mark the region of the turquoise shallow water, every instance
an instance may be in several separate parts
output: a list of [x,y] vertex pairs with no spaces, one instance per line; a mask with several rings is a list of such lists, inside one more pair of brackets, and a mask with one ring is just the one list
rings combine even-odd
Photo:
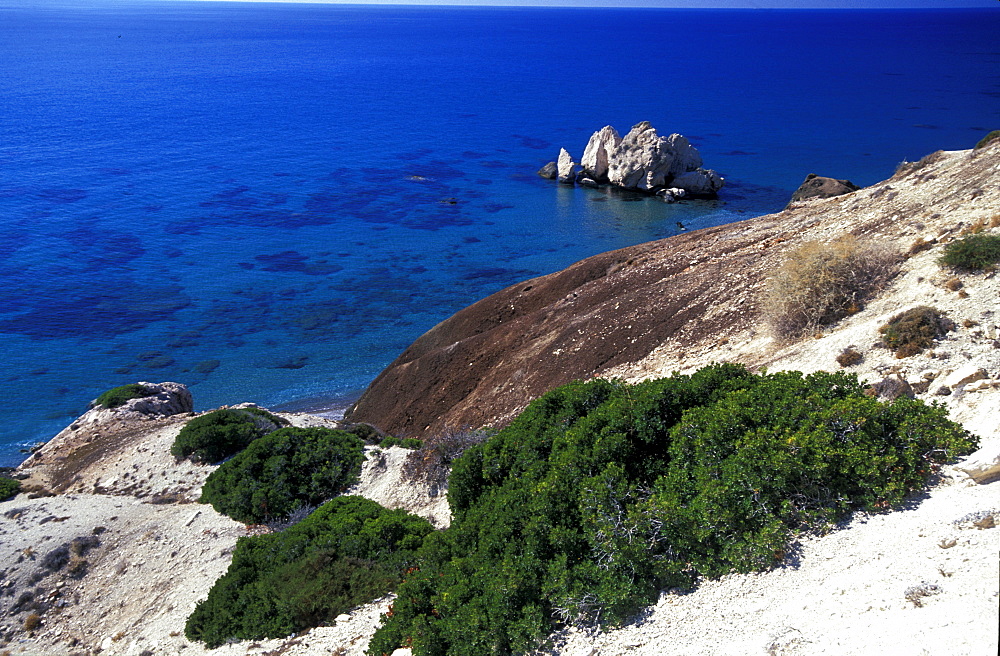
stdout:
[[[593,253],[672,235],[679,220],[692,229],[778,210],[808,172],[870,184],[889,176],[897,163],[940,149],[967,148],[1000,122],[1000,20],[996,11],[726,11],[433,8],[220,3],[0,5],[0,353],[5,404],[0,407],[0,464],[15,464],[24,445],[52,436],[105,388],[138,380],[176,380],[191,385],[198,409],[247,400],[265,404],[334,405],[358,391],[418,335],[460,308],[515,281],[556,270]],[[533,175],[563,145],[579,156],[590,133],[609,123],[624,131],[641,119],[688,136],[729,183],[718,201],[672,205],[556,186]]]

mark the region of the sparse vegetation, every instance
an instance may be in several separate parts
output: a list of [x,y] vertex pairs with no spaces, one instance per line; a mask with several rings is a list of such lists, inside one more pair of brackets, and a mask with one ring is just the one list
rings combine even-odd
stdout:
[[859,244],[853,236],[847,235],[830,243],[812,242],[806,243],[791,251],[785,262],[771,279],[769,284],[767,304],[770,323],[780,337],[792,337],[816,331],[822,326],[831,323],[862,309],[864,302],[887,284],[897,272],[900,258],[897,253],[880,246]]
[[42,621],[41,616],[37,613],[30,613],[25,619],[23,625],[25,632],[31,633],[37,630],[41,625]]
[[422,446],[407,457],[402,469],[402,475],[405,480],[420,481],[440,485],[446,483],[452,463],[467,449],[486,440],[493,432],[483,429],[481,430],[453,430],[427,440]]
[[153,389],[136,383],[134,384],[129,384],[113,388],[103,393],[92,402],[92,407],[115,408],[122,406],[129,400],[148,397],[155,393]]
[[982,149],[994,141],[1000,138],[1000,130],[993,130],[987,134],[975,145],[974,150]]
[[419,449],[423,444],[421,440],[417,438],[399,438],[391,436],[387,436],[380,441],[378,446],[382,448],[389,448],[395,446],[400,446],[409,449]]
[[19,493],[21,488],[21,484],[18,480],[0,476],[0,502],[9,499]]
[[994,235],[979,233],[973,233],[965,236],[960,239],[952,241],[945,245],[943,254],[939,261],[943,265],[961,269],[976,271],[993,270],[1000,261],[1000,235]]
[[956,291],[960,290],[963,286],[962,282],[958,277],[953,277],[948,280],[944,283],[944,287],[950,291]]
[[338,614],[390,592],[415,565],[416,551],[432,528],[427,521],[400,510],[388,510],[369,500],[358,497],[338,497],[322,506],[301,522],[280,533],[241,538],[238,542],[229,571],[214,584],[206,600],[200,603],[187,621],[185,632],[188,639],[202,641],[211,649],[232,639],[243,640],[280,637],[331,621]]
[[220,409],[191,419],[180,431],[171,448],[171,454],[178,458],[190,458],[193,462],[210,463],[218,462],[242,450],[253,441],[283,426],[288,426],[287,421],[260,408],[248,407],[236,409]]
[[973,450],[976,439],[948,419],[945,409],[903,397],[887,405],[866,396],[854,375],[783,373],[756,376],[735,365],[715,365],[693,374],[635,384],[599,380],[573,383],[545,394],[490,440],[467,449],[456,461],[448,486],[453,522],[449,529],[429,535],[420,551],[419,568],[398,587],[396,600],[368,649],[375,656],[409,645],[416,656],[475,656],[531,652],[551,630],[567,625],[618,624],[655,599],[663,587],[693,585],[697,578],[768,568],[782,561],[796,532],[827,524],[855,508],[880,509],[896,504],[926,481],[933,464]]
[[933,247],[933,242],[928,241],[921,237],[918,237],[911,245],[908,250],[908,255],[912,256],[924,251],[928,250]]
[[356,481],[364,458],[364,441],[349,432],[322,428],[305,428],[285,427],[253,441],[247,448],[225,463],[209,476],[203,488],[201,502],[210,504],[219,512],[241,522],[255,524],[284,518],[301,506],[317,505],[331,498]]
[[849,346],[842,351],[836,358],[836,360],[841,367],[849,367],[860,363],[863,359],[863,355],[852,346]]
[[894,351],[897,358],[911,357],[933,346],[934,340],[944,336],[946,332],[954,329],[954,323],[935,309],[927,306],[918,306],[895,316],[879,329],[883,344]]

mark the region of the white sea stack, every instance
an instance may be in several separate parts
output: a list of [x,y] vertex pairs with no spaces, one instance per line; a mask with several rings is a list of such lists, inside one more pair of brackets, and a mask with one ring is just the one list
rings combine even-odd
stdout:
[[615,128],[611,126],[606,126],[593,134],[585,149],[580,163],[583,170],[583,174],[598,183],[607,183],[610,158],[621,142],[621,137]]

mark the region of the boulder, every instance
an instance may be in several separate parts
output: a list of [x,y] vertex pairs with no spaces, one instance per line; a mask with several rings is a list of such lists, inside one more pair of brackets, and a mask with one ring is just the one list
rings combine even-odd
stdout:
[[848,180],[839,180],[810,173],[803,182],[793,194],[790,203],[794,203],[811,198],[828,198],[857,191],[861,188]]
[[606,126],[593,134],[585,149],[580,163],[584,175],[599,183],[608,183],[609,162],[622,140],[618,132],[611,126]]
[[671,186],[685,190],[689,195],[710,197],[716,195],[719,190],[724,186],[724,180],[714,170],[706,169],[699,169],[681,174],[673,178]]
[[558,168],[556,162],[550,161],[537,171],[538,175],[546,179],[555,180],[558,175]]
[[912,398],[916,397],[914,391],[909,383],[897,374],[886,377],[872,386],[880,400],[887,401],[892,401],[902,396]]
[[[687,195],[713,197],[725,182],[716,172],[701,168],[703,161],[699,153],[683,135],[675,133],[662,138],[647,120],[636,125],[622,138],[613,152],[609,152],[607,179],[611,184],[628,189],[653,192],[668,188],[684,190]],[[596,133],[591,139],[591,144],[602,143],[601,133]],[[604,134],[603,143],[607,143],[608,133]],[[670,194],[675,198],[681,197],[675,193]]]
[[643,121],[632,128],[621,141],[612,155],[609,163],[608,178],[610,183],[624,188],[650,191],[667,186],[666,182],[674,163],[675,153],[665,138],[660,137],[648,121]]
[[978,483],[983,484],[990,483],[1000,479],[1000,441],[993,440],[955,465],[956,469],[964,472]]
[[988,378],[986,371],[980,367],[974,364],[968,364],[947,375],[943,381],[943,385],[947,386],[954,390],[973,382]]
[[559,155],[557,163],[557,177],[559,182],[572,185],[575,181],[577,173],[577,164],[573,160],[571,155],[565,149],[561,149]]

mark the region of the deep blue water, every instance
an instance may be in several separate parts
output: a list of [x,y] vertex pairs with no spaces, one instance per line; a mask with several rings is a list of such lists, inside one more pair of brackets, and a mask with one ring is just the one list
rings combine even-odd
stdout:
[[[993,10],[913,11],[730,11],[446,8],[166,2],[36,4],[0,2],[0,466],[18,463],[24,445],[51,437],[105,388],[137,380],[177,380],[191,386],[198,409],[236,402],[313,405],[357,392],[417,336],[461,307],[521,279],[559,269],[590,254],[674,234],[678,221],[696,228],[778,210],[808,172],[871,184],[890,175],[897,164],[939,149],[968,148],[1000,121],[1000,12]],[[630,201],[589,190],[561,188],[533,174],[564,145],[579,157],[590,133],[609,123],[623,132],[640,120],[687,135],[729,182],[719,201],[667,205],[652,199]]]

